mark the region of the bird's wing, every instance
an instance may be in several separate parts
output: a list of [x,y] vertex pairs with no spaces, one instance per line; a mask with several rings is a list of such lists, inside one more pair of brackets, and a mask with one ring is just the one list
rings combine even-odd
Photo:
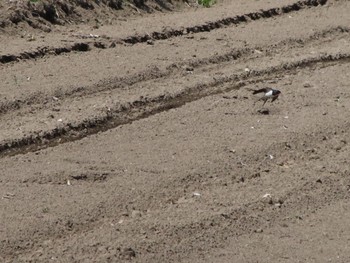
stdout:
[[253,94],[264,93],[268,92],[270,89],[266,88],[261,88],[263,89],[253,90]]

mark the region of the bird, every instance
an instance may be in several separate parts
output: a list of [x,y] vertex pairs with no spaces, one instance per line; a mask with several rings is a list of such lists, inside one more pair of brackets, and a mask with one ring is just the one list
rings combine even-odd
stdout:
[[282,92],[276,89],[270,88],[260,88],[262,89],[252,90],[254,95],[255,94],[264,93],[263,97],[259,98],[254,104],[258,101],[264,101],[263,105],[261,106],[264,106],[266,102],[270,99],[271,99],[271,103],[275,101],[279,96],[281,93]]

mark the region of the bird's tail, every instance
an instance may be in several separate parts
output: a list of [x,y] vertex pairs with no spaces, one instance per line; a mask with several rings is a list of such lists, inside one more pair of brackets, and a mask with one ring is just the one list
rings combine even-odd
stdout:
[[258,87],[255,89],[251,88],[247,88],[248,90],[252,92],[252,94],[256,94],[260,93],[265,92],[265,89],[263,88],[258,88]]
[[255,92],[257,90],[252,88],[247,88],[248,91]]

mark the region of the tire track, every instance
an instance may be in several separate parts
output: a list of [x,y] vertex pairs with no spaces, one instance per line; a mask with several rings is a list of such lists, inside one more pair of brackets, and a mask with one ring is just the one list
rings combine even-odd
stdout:
[[252,21],[271,18],[292,12],[296,12],[305,9],[325,5],[328,0],[306,0],[302,1],[299,1],[293,4],[245,14],[233,16],[199,25],[178,29],[172,29],[161,32],[156,31],[149,34],[140,35],[135,35],[120,39],[107,39],[104,41],[92,41],[75,43],[64,47],[41,47],[34,51],[28,51],[17,54],[12,54],[0,55],[0,63],[4,64],[12,62],[18,62],[22,60],[35,59],[42,58],[48,55],[59,55],[76,51],[77,52],[86,52],[97,48],[102,49],[115,47],[118,44],[123,44],[134,45],[140,43],[144,43],[148,41],[154,41],[163,40],[186,35],[212,31],[218,29],[229,26],[234,26]]
[[183,68],[189,67],[194,69],[198,69],[227,62],[239,60],[248,60],[255,56],[256,56],[255,50],[260,50],[266,55],[267,53],[272,54],[281,52],[281,48],[283,48],[287,45],[291,47],[300,46],[300,44],[307,44],[318,43],[330,37],[342,37],[350,32],[350,28],[348,27],[340,26],[314,33],[306,38],[295,39],[291,38],[272,45],[264,46],[259,46],[235,50],[222,54],[202,59],[198,59],[187,62],[177,63],[172,63],[163,70],[161,70],[155,66],[142,72],[127,76],[111,79],[104,80],[99,83],[84,87],[76,87],[60,93],[55,91],[51,94],[34,93],[24,99],[20,99],[8,101],[0,101],[0,116],[11,111],[18,110],[29,105],[34,108],[37,105],[48,105],[54,96],[61,101],[67,98],[70,98],[95,94],[108,90],[124,89],[133,85],[147,81],[163,78],[168,78],[175,74],[183,75],[187,74]]
[[[268,229],[283,223],[293,224],[293,219],[299,220],[307,218],[317,210],[321,209],[342,200],[349,200],[349,170],[343,169],[336,173],[326,170],[324,173],[315,175],[313,170],[309,171],[311,176],[306,176],[307,180],[298,182],[291,188],[286,191],[282,189],[275,189],[274,197],[257,199],[250,202],[236,206],[229,202],[224,205],[223,211],[210,214],[203,217],[198,221],[189,223],[173,225],[160,225],[156,229],[164,234],[164,239],[160,240],[152,248],[148,247],[151,251],[159,251],[159,246],[163,244],[167,244],[167,240],[173,240],[174,236],[179,238],[185,236],[192,237],[172,248],[171,253],[178,253],[185,250],[186,246],[191,246],[191,248],[200,253],[201,242],[208,244],[208,238],[213,248],[220,244],[220,239],[252,234],[258,229]],[[326,163],[325,159],[333,155],[335,159],[339,159],[340,152],[334,149],[331,138],[337,136],[334,130],[343,130],[348,131],[349,123],[342,124],[318,132],[316,137],[314,133],[310,136],[311,140],[308,146],[302,146],[298,153],[302,150],[301,155],[291,151],[288,158],[293,160],[298,164],[303,163],[304,159],[309,157],[308,147],[320,147],[328,151],[327,156],[323,156],[321,160],[313,161],[304,165],[309,166],[317,166],[317,162]],[[194,180],[185,184],[181,179],[177,178],[169,184],[176,189],[182,188],[185,185],[197,185],[202,183]],[[248,154],[251,159],[264,161],[261,156],[265,156],[259,151],[254,150]],[[273,143],[275,152],[285,152],[285,143],[277,142]],[[300,145],[304,138],[299,134],[295,134],[293,140],[296,145]],[[329,134],[329,140],[320,142],[317,138],[322,137]],[[166,257],[168,246],[160,250],[166,252],[160,255]],[[346,133],[341,136],[346,139],[350,133]],[[218,186],[206,184],[206,188]],[[154,197],[153,195],[151,200],[144,200],[144,202],[150,202]],[[299,167],[299,169],[305,172],[304,168]],[[204,178],[204,181],[208,182],[208,178]],[[230,182],[234,185],[238,182]],[[245,175],[248,173],[240,171]],[[166,186],[157,186],[161,188]],[[300,219],[296,218],[297,214]]]
[[[322,186],[318,182],[310,180],[306,182],[300,187],[298,187],[287,193],[279,197],[282,201],[275,201],[273,200],[268,203],[261,200],[246,204],[227,212],[211,215],[201,221],[185,225],[168,227],[167,229],[162,229],[162,232],[166,238],[153,246],[151,250],[158,251],[160,244],[167,244],[167,240],[176,236],[180,237],[184,235],[194,237],[186,242],[172,248],[172,253],[180,253],[186,245],[191,245],[191,250],[200,251],[201,245],[206,242],[209,237],[213,248],[220,244],[220,238],[224,237],[229,238],[233,236],[237,237],[248,234],[252,234],[258,229],[269,229],[272,224],[272,220],[275,224],[281,224],[287,221],[286,218],[294,218],[296,213],[306,218],[314,211],[341,200],[348,200],[348,190],[343,184],[350,184],[345,174],[341,176],[326,177]],[[275,204],[281,207],[277,213]],[[167,257],[167,252],[165,249],[165,253],[160,256]],[[284,203],[287,203],[288,209],[284,209]],[[216,235],[211,234],[215,231]],[[158,260],[160,255],[157,253]],[[222,234],[218,235],[219,231]]]
[[[60,144],[81,139],[87,136],[106,131],[122,125],[134,122],[171,109],[178,108],[186,104],[200,99],[204,97],[229,91],[240,88],[248,84],[260,82],[286,72],[292,73],[303,68],[311,67],[320,64],[323,66],[331,65],[335,62],[340,63],[350,63],[350,53],[338,53],[336,54],[329,54],[303,59],[290,63],[284,63],[280,65],[260,70],[247,72],[240,74],[235,74],[225,77],[219,77],[206,84],[200,83],[171,95],[161,95],[151,98],[146,98],[121,105],[112,108],[103,115],[91,119],[87,119],[74,123],[68,123],[63,126],[50,130],[25,136],[21,138],[3,142],[0,143],[0,157],[11,156],[39,150],[50,147],[54,147]],[[229,83],[237,83],[227,87],[223,85]]]
[[[257,229],[268,228],[272,227],[278,223],[290,222],[296,213],[304,218],[309,216],[314,211],[341,200],[347,200],[349,197],[348,193],[349,179],[348,172],[343,172],[329,176],[327,173],[315,177],[322,180],[321,184],[312,176],[306,181],[297,183],[293,188],[286,192],[280,191],[276,193],[276,197],[267,200],[261,199],[255,200],[242,204],[237,207],[231,205],[227,207],[221,212],[213,212],[195,222],[187,223],[163,227],[162,223],[150,232],[152,225],[145,221],[145,228],[152,241],[155,230],[160,231],[164,234],[163,238],[152,244],[152,246],[142,246],[155,251],[159,251],[159,246],[168,244],[169,237],[180,236],[193,236],[184,243],[178,244],[174,248],[175,252],[190,243],[196,251],[200,246],[201,242],[205,242],[206,238],[211,238],[213,248],[215,248],[215,244],[220,243],[222,235],[228,238],[233,235],[238,236],[247,234],[251,234]],[[99,222],[101,213],[101,208],[108,205],[104,204],[96,213],[92,213],[88,221],[75,225],[73,229],[68,228],[61,225],[54,227],[61,227],[62,233],[70,232],[76,234],[100,226]],[[22,242],[14,244],[10,243],[2,245],[8,250],[21,249],[23,253],[32,253],[30,251],[35,244]],[[57,242],[64,242],[65,237],[56,234],[52,235],[48,229],[44,228],[38,232],[44,236],[50,236]],[[336,136],[330,129],[320,132],[319,136],[325,135]],[[302,160],[309,153],[305,152],[301,155],[295,155],[296,159]],[[348,130],[350,125],[346,124],[335,128],[342,130]],[[331,140],[322,142],[322,146],[328,150]],[[138,201],[148,203],[152,201],[143,197]],[[103,210],[104,216],[109,217],[111,216],[109,212]],[[220,235],[212,235],[213,231],[223,233]],[[336,155],[340,153],[335,150],[330,150]],[[320,146],[317,140],[311,143]],[[284,146],[280,145],[279,151],[283,151]],[[165,257],[167,253],[155,256]],[[201,237],[198,239],[197,234],[201,233]],[[4,256],[10,258],[11,254],[5,255]],[[297,134],[296,141],[300,140]],[[42,232],[46,232],[48,235],[43,235]],[[145,242],[141,238],[139,242]],[[167,252],[165,248],[161,250]],[[265,218],[269,218],[268,222]],[[196,238],[196,242],[192,241]]]

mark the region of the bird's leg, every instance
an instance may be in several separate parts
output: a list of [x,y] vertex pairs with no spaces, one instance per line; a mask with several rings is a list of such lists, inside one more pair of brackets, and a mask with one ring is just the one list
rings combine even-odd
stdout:
[[264,106],[268,99],[264,99],[264,104],[263,102],[262,108]]

